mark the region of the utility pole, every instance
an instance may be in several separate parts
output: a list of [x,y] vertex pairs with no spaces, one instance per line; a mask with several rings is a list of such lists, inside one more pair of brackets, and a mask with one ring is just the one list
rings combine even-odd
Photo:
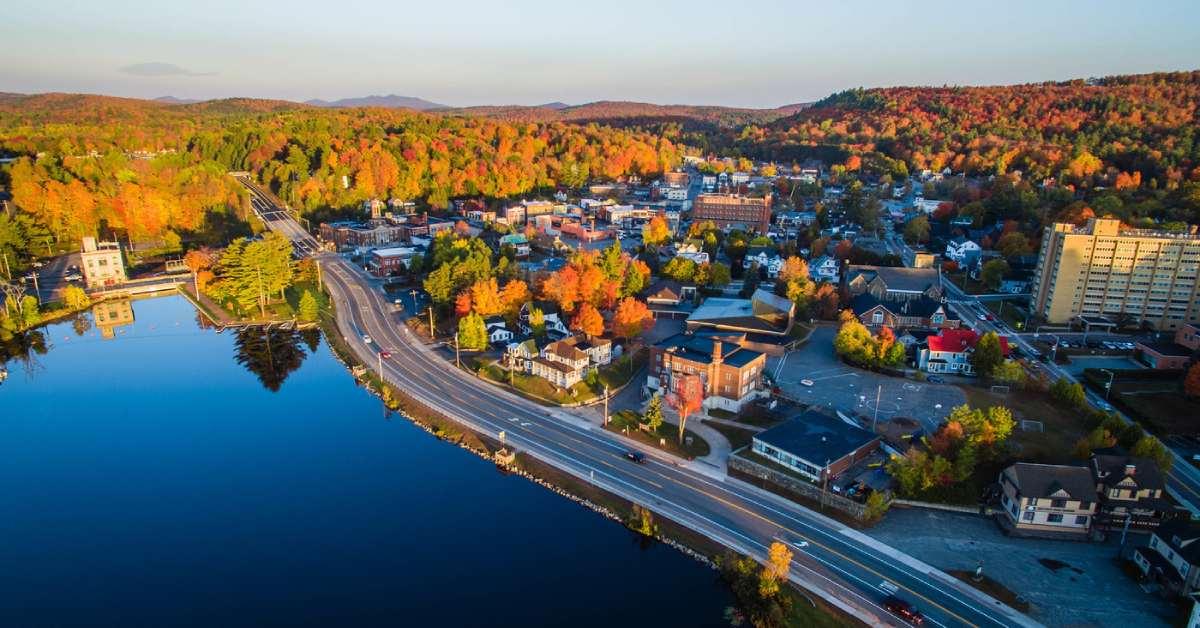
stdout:
[[456,368],[462,369],[461,368],[460,351],[458,334],[456,333],[454,337],[456,357]]
[[383,381],[382,358],[382,351],[377,352],[377,373],[381,381],[381,386]]
[[7,280],[12,281],[11,270],[8,264],[7,257],[7,253],[5,252],[0,255],[4,262],[5,273]]
[[872,426],[872,433],[875,433],[879,410],[879,407],[881,395],[881,383],[877,388],[877,394],[875,407],[874,412],[874,416]]
[[604,391],[604,407],[603,422],[603,426],[607,427],[609,420],[609,388],[606,384]]
[[36,270],[31,273],[32,276],[35,290],[35,296],[37,300],[39,307],[42,303],[40,296],[40,289],[38,280],[39,278],[39,274]]
[[429,320],[429,324],[430,334],[431,340],[434,340],[436,336],[435,332],[433,315],[432,302],[428,305]]
[[822,474],[823,480],[823,486],[820,505],[821,507],[821,511],[823,513],[828,489],[829,473],[830,475],[829,467],[830,461],[827,459],[825,467]]

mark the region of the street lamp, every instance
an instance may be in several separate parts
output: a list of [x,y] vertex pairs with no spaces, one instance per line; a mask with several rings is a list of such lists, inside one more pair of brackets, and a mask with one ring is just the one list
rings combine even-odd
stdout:
[[1105,386],[1105,401],[1108,401],[1111,388],[1115,375],[1111,370],[1107,369],[1101,369],[1102,372],[1108,373],[1109,379]]

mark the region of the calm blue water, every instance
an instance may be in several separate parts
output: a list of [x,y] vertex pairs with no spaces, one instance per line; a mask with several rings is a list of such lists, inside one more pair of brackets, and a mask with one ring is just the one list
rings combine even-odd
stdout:
[[[238,362],[235,335],[199,329],[190,306],[178,296],[134,302],[136,321],[103,340],[94,329],[79,337],[69,322],[48,327],[49,352],[37,358],[31,373],[15,362],[0,392],[0,626],[299,625],[501,626],[721,625],[721,611],[731,600],[713,572],[662,545],[643,548],[626,529],[421,431],[399,417],[386,417],[379,402],[360,389],[322,343],[273,392]],[[246,363],[295,364],[296,345],[255,353],[252,341]]]

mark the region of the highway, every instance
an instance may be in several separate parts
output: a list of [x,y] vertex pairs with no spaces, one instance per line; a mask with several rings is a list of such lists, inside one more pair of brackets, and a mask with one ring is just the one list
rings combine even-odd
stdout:
[[[806,508],[736,480],[700,462],[687,463],[648,449],[644,465],[625,459],[625,454],[636,445],[571,413],[534,404],[457,369],[439,357],[405,327],[387,299],[361,269],[337,255],[320,252],[320,245],[262,192],[244,180],[254,197],[255,208],[271,228],[289,237],[299,255],[313,255],[321,266],[325,285],[336,308],[338,325],[348,345],[366,365],[380,365],[384,379],[419,401],[482,434],[505,441],[507,445],[705,535],[733,549],[763,561],[773,539],[808,543],[807,548],[796,548],[790,578],[802,588],[872,625],[905,625],[880,605],[888,593],[879,586],[886,582],[924,614],[932,626],[1035,626],[1036,622],[946,574]],[[379,356],[383,350],[391,353],[388,361]]]

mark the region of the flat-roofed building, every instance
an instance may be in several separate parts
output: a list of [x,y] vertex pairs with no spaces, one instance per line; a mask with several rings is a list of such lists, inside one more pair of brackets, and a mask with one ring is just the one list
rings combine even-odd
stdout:
[[695,200],[692,210],[692,222],[713,221],[720,229],[740,228],[765,234],[769,231],[771,215],[771,194],[761,197],[750,197],[737,194],[701,194]]
[[127,280],[122,251],[119,243],[114,241],[98,241],[93,237],[86,237],[82,239],[81,262],[85,283],[88,288],[95,288],[120,284]]
[[1128,229],[1123,229],[1119,220],[1093,218],[1083,227],[1061,223],[1046,228],[1031,289],[1033,311],[1050,323],[1062,324],[1082,315],[1122,316],[1161,330],[1175,330],[1187,323],[1200,322],[1200,299],[1198,279],[1200,275],[1200,238],[1193,227],[1189,233]]

